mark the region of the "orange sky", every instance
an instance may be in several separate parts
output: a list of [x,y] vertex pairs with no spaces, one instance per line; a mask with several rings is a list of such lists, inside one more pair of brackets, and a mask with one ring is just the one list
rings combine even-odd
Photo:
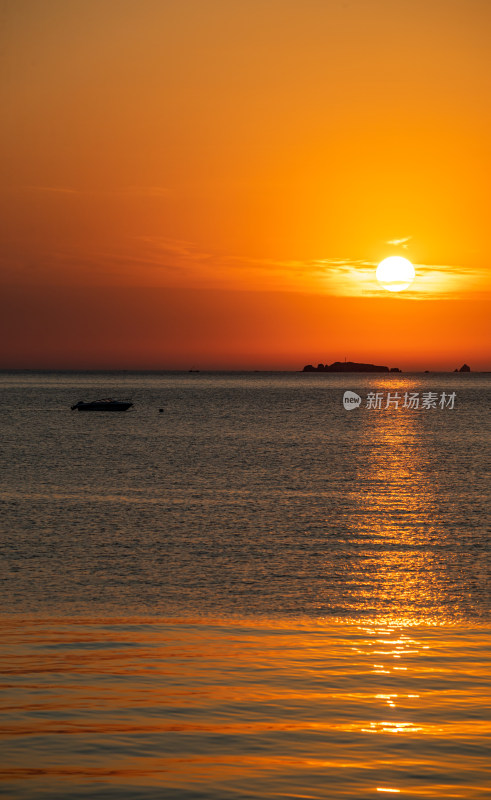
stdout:
[[[485,319],[489,311],[489,207],[491,119],[490,0],[208,0],[42,0],[0,0],[2,139],[0,278],[0,367],[300,368],[304,363],[347,359],[372,361],[408,369],[454,369],[466,361],[475,369],[491,369]],[[413,261],[418,276],[409,290],[399,294],[387,292],[374,280],[376,263],[394,253]]]

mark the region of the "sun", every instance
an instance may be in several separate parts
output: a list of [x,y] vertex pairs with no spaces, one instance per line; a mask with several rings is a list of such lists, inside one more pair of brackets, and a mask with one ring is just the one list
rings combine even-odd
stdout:
[[413,266],[408,259],[398,256],[390,256],[381,261],[378,266],[376,272],[376,277],[380,284],[388,291],[397,292],[407,289],[411,284],[415,277],[415,271]]

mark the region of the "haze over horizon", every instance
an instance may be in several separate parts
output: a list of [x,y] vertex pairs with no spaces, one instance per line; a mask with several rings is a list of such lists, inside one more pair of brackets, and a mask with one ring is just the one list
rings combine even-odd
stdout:
[[[3,227],[0,249],[0,368],[161,369],[302,369],[304,364],[348,359],[414,370],[454,370],[467,362],[474,371],[489,370],[489,289],[488,180],[490,161],[491,108],[489,102],[491,5],[485,0],[374,0],[359,2],[185,0],[179,3],[144,0],[138,4],[122,1],[0,0],[3,76],[0,89],[5,118],[1,134],[3,158],[0,198]],[[409,288],[395,295],[375,281],[376,264],[389,255],[402,255],[414,264],[417,276]]]

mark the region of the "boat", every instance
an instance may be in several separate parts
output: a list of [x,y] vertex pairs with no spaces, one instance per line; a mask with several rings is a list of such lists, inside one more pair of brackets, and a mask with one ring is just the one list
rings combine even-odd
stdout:
[[116,400],[111,398],[107,398],[96,401],[80,401],[71,407],[71,410],[86,411],[125,411],[131,407],[134,404],[128,401]]

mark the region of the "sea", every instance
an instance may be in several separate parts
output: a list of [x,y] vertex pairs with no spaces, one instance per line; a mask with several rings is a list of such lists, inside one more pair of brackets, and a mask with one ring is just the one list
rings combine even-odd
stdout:
[[[355,800],[388,796],[477,800],[490,796],[491,737],[490,706],[491,537],[486,507],[489,496],[489,374],[439,373],[419,374],[40,372],[0,372],[0,558],[0,797],[15,800],[106,798],[114,800]],[[134,407],[123,413],[71,411],[74,402],[107,397],[130,400]],[[344,408],[347,390],[360,398]]]

